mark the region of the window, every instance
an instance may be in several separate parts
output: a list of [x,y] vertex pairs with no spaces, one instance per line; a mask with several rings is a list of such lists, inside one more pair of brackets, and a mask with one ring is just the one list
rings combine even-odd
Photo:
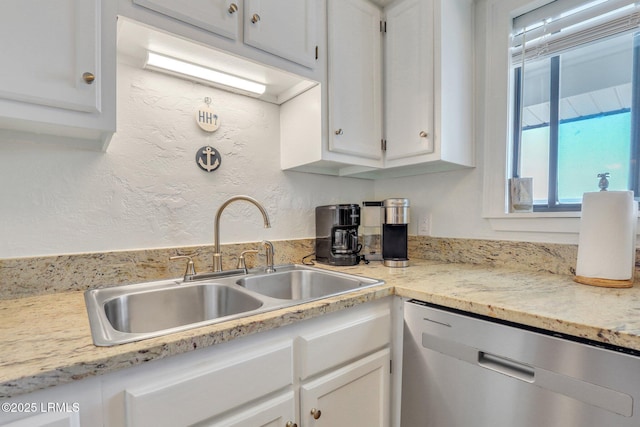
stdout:
[[640,13],[632,0],[602,0],[592,1],[558,0],[513,19],[512,61],[514,85],[513,140],[511,166],[511,177],[532,177],[534,184],[534,211],[560,211],[579,210],[583,192],[598,190],[598,174],[608,172],[611,190],[634,190],[638,196],[639,169],[636,165],[640,137],[633,123],[639,123],[640,115],[633,104],[640,101],[638,80],[640,59],[640,36],[636,34]]

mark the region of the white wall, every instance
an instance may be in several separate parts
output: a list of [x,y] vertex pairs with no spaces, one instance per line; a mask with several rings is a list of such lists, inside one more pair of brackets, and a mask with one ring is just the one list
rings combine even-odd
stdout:
[[[281,171],[279,165],[279,110],[278,106],[129,66],[121,60],[118,65],[118,118],[117,131],[106,153],[63,149],[16,140],[0,142],[0,258],[190,245],[212,244],[214,215],[218,206],[231,195],[249,194],[263,203],[271,216],[272,229],[263,229],[261,216],[256,208],[245,202],[231,204],[222,216],[221,243],[315,237],[314,207],[321,204],[359,202],[373,198],[374,182]],[[198,129],[194,116],[206,96],[212,98],[212,106],[221,118],[221,128],[211,135]],[[211,174],[200,170],[194,162],[197,149],[210,144],[220,151],[223,157],[221,168]]]
[[[372,181],[281,171],[279,165],[279,123],[277,106],[132,67],[120,61],[118,72],[118,130],[106,153],[67,150],[21,141],[0,143],[0,258],[203,244],[212,244],[213,222],[216,209],[228,197],[237,194],[248,194],[263,202],[271,214],[273,229],[263,230],[260,216],[255,208],[243,202],[230,206],[222,217],[222,243],[249,241],[306,238],[314,236],[314,206],[332,203],[354,203],[391,197],[408,197],[411,202],[411,234],[417,234],[419,218],[426,216],[431,220],[431,236],[576,243],[576,232],[566,233],[562,222],[554,228],[560,232],[548,233],[544,219],[533,227],[535,231],[515,231],[502,223],[494,229],[495,223],[483,217],[484,158],[494,159],[505,154],[486,149],[485,132],[487,126],[485,86],[491,70],[486,42],[488,5],[501,0],[478,0],[476,29],[475,108],[475,127],[477,168],[472,169],[376,181]],[[197,127],[193,115],[207,95],[223,121],[219,131],[207,135]],[[196,149],[210,144],[223,153],[222,168],[208,175],[195,166]]]

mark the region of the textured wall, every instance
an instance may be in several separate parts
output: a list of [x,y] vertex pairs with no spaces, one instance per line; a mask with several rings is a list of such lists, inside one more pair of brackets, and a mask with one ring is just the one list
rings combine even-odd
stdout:
[[[321,204],[359,202],[373,197],[373,182],[364,180],[339,178],[281,171],[279,165],[279,106],[133,67],[121,60],[118,66],[118,129],[106,153],[64,149],[22,141],[0,142],[0,258],[101,251],[211,244],[215,211],[231,195],[248,194],[260,200],[271,215],[272,228],[264,230],[259,212],[247,202],[232,203],[222,217],[222,243],[314,237],[314,207]],[[195,111],[204,104],[204,97],[212,98],[211,105],[221,118],[221,128],[212,135],[201,131],[194,120]],[[197,168],[194,160],[197,149],[210,144],[223,154],[222,167],[211,174]]]

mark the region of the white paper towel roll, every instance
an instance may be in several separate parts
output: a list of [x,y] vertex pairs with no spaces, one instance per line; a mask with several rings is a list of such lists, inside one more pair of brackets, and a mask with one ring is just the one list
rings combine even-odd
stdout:
[[616,286],[615,281],[628,281],[628,287],[632,284],[635,262],[636,227],[637,221],[637,204],[633,198],[633,191],[601,191],[584,193],[583,198],[576,272],[576,281],[592,285],[619,287],[627,287],[622,284]]

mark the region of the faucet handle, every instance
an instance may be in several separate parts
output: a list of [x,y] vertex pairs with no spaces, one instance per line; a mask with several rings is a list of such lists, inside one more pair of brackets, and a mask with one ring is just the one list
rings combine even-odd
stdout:
[[186,268],[184,275],[184,281],[188,281],[192,279],[192,277],[196,275],[196,273],[194,263],[191,257],[189,256],[180,255],[178,256],[173,256],[168,259],[171,260],[182,259],[186,259],[188,260]]
[[263,243],[261,244],[265,246],[266,256],[266,273],[272,273],[276,271],[274,267],[274,247],[272,243],[272,242],[265,240],[261,242]]
[[238,260],[237,269],[243,269],[247,274],[247,269],[245,261],[245,254],[247,254],[251,253],[255,254],[259,253],[259,250],[244,250],[246,251],[242,251],[240,256]]

